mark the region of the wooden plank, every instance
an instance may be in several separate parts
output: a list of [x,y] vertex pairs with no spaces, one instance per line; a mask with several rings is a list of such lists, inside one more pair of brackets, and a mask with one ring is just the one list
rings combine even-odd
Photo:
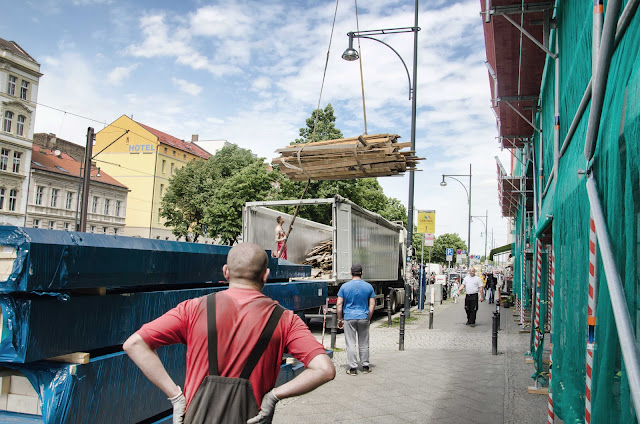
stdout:
[[57,362],[77,364],[85,364],[89,363],[90,357],[90,353],[80,352],[74,352],[76,353],[67,354],[49,358],[46,360]]
[[545,387],[541,387],[529,386],[527,390],[529,391],[527,392],[531,394],[542,395],[548,395],[548,388]]
[[[525,359],[525,363],[529,364],[533,364],[535,362],[533,358],[529,357],[526,357]],[[544,363],[542,364],[549,364],[550,362],[548,358],[543,358],[542,362]]]
[[31,396],[21,395],[9,393],[7,396],[7,401],[6,410],[12,412],[23,413],[35,415],[42,415],[40,409],[39,400],[37,396]]

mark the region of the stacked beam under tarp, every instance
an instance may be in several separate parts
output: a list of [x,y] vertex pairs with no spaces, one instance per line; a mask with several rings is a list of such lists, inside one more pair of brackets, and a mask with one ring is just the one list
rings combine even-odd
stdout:
[[398,175],[416,168],[418,161],[423,159],[416,156],[414,150],[402,150],[411,147],[411,142],[402,143],[398,142],[399,136],[395,134],[379,134],[293,145],[275,151],[281,155],[272,161],[273,165],[279,165],[280,171],[293,181],[350,179]]
[[[220,272],[230,247],[80,233],[0,226],[0,308],[1,312],[0,355],[0,422],[93,423],[138,422],[171,414],[166,397],[146,379],[121,350],[121,344],[144,323],[153,320],[182,301],[227,289]],[[297,311],[324,306],[327,293],[326,283],[316,281],[268,283],[262,291],[287,308]],[[160,348],[158,352],[170,375],[182,386],[185,373],[185,346],[178,345]],[[272,276],[278,280],[309,277],[311,267],[271,258],[269,264]],[[294,377],[297,365],[284,363],[281,380]]]

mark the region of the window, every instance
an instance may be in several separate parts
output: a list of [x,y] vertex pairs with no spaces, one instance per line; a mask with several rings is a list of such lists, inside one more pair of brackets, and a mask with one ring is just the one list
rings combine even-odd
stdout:
[[164,147],[164,153],[167,153],[167,147]]
[[104,202],[104,215],[109,215],[110,201],[110,199],[105,199]]
[[186,154],[183,154],[183,159],[186,160]]
[[56,206],[57,208],[57,202],[59,191],[59,189],[52,189],[51,192],[51,197],[50,206],[55,208]]
[[3,147],[0,151],[0,170],[2,170],[6,171],[8,167],[9,151],[8,149],[4,148]]
[[9,199],[9,211],[15,211],[16,209],[17,198],[18,192],[15,188],[10,190]]
[[54,230],[55,228],[55,221],[49,221],[49,227],[47,227],[51,230]]
[[39,221],[38,219],[34,219],[32,223],[33,228],[39,228]]
[[44,187],[42,186],[38,186],[36,187],[35,204],[38,205],[42,205],[43,194],[44,192]]
[[173,175],[174,171],[174,163],[171,163],[170,166],[170,174]]
[[91,225],[90,230],[91,233],[95,233],[96,227],[95,225]]
[[92,205],[92,213],[97,213],[98,205],[98,197],[94,196],[93,198]]
[[14,173],[18,173],[20,172],[21,156],[22,153],[20,152],[15,152],[14,150],[13,161],[13,171]]
[[3,130],[6,132],[11,132],[12,121],[13,117],[13,112],[9,111],[6,111],[4,117],[4,121]]
[[29,82],[23,80],[21,83],[20,98],[23,100],[27,100],[27,95]]
[[166,160],[162,160],[162,161],[161,171],[164,175],[165,171]]
[[4,207],[5,193],[5,188],[0,188],[0,209],[1,211]]
[[114,228],[113,230],[113,234],[116,235],[118,234],[118,228]]
[[73,200],[74,194],[73,192],[67,192],[65,206],[66,209],[71,209],[72,207]]
[[66,231],[70,231],[70,223],[66,222],[64,224],[64,230]]
[[24,115],[18,115],[17,119],[16,134],[20,136],[24,136],[24,126],[26,118]]
[[107,227],[103,227],[103,234],[107,234],[108,228]]
[[115,216],[120,216],[121,201],[116,201],[115,206],[115,213],[114,211]]
[[160,197],[164,196],[163,195],[164,189],[164,184],[160,184]]
[[161,208],[158,208],[157,218],[157,222],[160,223],[161,223],[161,216],[160,214]]
[[12,96],[15,96],[15,91],[16,87],[17,77],[10,75],[9,77],[7,89],[7,93]]
[[176,152],[177,151],[173,150],[173,156],[176,156]]

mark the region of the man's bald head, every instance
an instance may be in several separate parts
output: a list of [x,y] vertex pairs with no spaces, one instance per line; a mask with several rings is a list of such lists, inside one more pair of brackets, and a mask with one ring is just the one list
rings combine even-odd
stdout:
[[230,281],[234,279],[242,279],[252,281],[259,285],[263,284],[262,278],[268,265],[268,258],[266,252],[262,248],[255,244],[251,243],[239,243],[232,247],[228,254],[227,261],[227,267],[229,276],[227,277]]

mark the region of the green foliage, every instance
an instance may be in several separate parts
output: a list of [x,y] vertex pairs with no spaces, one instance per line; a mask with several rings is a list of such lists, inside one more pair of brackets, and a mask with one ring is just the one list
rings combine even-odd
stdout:
[[[328,104],[324,110],[320,109],[316,109],[312,113],[311,117],[306,119],[306,127],[300,128],[299,133],[300,137],[290,144],[298,144],[324,140],[330,140],[343,138],[343,134],[339,129],[335,128],[335,123],[336,119],[332,105]],[[315,126],[315,135],[314,132],[314,124]]]
[[162,203],[160,215],[166,219],[165,226],[172,227],[173,234],[194,242],[206,234],[210,238],[218,239],[225,244],[233,244],[242,231],[242,207],[246,201],[264,200],[273,196],[275,190],[273,184],[275,173],[268,171],[263,158],[255,158],[249,150],[240,148],[234,144],[223,148],[207,161],[193,161],[178,171],[171,179]]
[[[445,233],[435,239],[431,255],[431,263],[446,264],[446,248],[454,248],[454,254],[457,249],[467,250],[465,242],[456,233]],[[422,240],[423,234],[416,233],[416,228],[414,226],[413,241],[413,245],[415,249],[415,255],[419,262],[422,262],[421,250],[422,246]],[[428,262],[429,247],[425,247],[424,251],[425,259],[425,263]],[[455,261],[455,254],[453,259]]]

